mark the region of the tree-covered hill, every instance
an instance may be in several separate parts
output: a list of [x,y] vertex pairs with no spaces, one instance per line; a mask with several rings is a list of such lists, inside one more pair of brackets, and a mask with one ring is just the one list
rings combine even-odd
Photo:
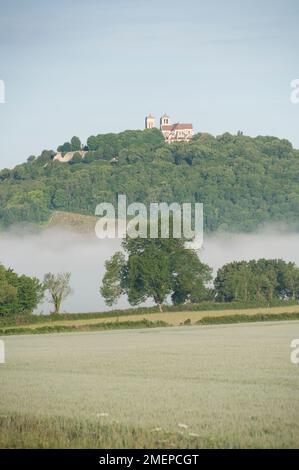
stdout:
[[[116,202],[117,194],[126,194],[129,202],[138,201],[147,203],[154,202],[204,202],[205,229],[209,231],[252,231],[263,223],[282,222],[299,227],[299,150],[295,150],[289,142],[275,137],[260,137],[253,138],[239,134],[235,136],[227,133],[217,137],[202,133],[196,134],[191,143],[165,144],[160,130],[154,129],[141,131],[126,131],[121,133],[92,136],[87,140],[88,148],[84,160],[77,153],[69,164],[53,161],[54,151],[44,150],[39,157],[32,156],[24,163],[11,170],[3,169],[0,173],[0,225],[5,226],[21,221],[36,222],[46,221],[53,210],[76,212],[84,214],[94,214],[96,205],[101,202]],[[77,137],[59,147],[60,152],[81,150],[81,143]]]

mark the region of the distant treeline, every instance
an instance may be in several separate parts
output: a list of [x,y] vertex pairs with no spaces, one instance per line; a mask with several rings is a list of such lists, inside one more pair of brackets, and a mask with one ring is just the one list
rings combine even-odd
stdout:
[[5,169],[0,172],[0,225],[5,226],[23,221],[40,223],[48,220],[52,210],[59,210],[94,215],[96,204],[103,202],[116,203],[117,194],[127,194],[128,203],[136,201],[148,204],[152,202],[204,202],[204,222],[206,231],[252,231],[262,224],[272,222],[299,223],[299,150],[294,150],[290,142],[273,137],[248,137],[241,134],[233,135],[227,133],[217,137],[202,133],[197,134],[190,143],[165,144],[159,129],[139,131],[127,131],[117,134],[90,136],[87,141],[87,147],[82,145],[79,138],[74,137],[57,148],[62,152],[85,150],[85,159],[77,154],[70,163],[53,162],[54,150],[44,150],[39,157],[30,156],[27,162],[12,169]]

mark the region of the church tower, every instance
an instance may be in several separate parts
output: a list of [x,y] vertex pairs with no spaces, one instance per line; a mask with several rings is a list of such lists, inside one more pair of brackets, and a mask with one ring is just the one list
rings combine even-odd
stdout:
[[165,125],[169,125],[170,123],[170,119],[168,115],[167,114],[163,114],[163,115],[160,119],[160,127],[161,127]]
[[148,114],[145,119],[145,129],[151,129],[155,127],[155,118],[150,114]]

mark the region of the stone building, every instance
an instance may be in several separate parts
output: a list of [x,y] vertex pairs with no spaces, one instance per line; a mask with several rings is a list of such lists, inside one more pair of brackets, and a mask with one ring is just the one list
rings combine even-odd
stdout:
[[[193,124],[189,123],[177,123],[171,124],[169,116],[165,113],[160,119],[160,129],[163,135],[165,140],[167,143],[178,142],[187,142],[191,140],[194,134]],[[145,120],[145,128],[148,129],[155,127],[155,119],[150,113]]]

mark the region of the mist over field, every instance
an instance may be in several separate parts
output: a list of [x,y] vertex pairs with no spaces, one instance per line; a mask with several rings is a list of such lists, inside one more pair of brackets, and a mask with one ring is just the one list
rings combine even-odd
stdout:
[[[62,311],[75,312],[101,311],[107,308],[99,292],[99,285],[104,273],[104,261],[120,248],[121,240],[115,239],[100,240],[92,236],[84,236],[59,229],[50,229],[39,233],[24,233],[10,232],[2,233],[0,237],[0,263],[12,268],[21,274],[33,275],[42,279],[45,272],[55,272],[68,271],[72,273],[71,283],[74,293],[63,304]],[[299,233],[292,233],[277,229],[273,227],[254,234],[226,234],[206,236],[200,258],[214,268],[215,272],[222,265],[233,260],[265,258],[282,258],[287,261],[292,261],[299,265]],[[51,306],[46,302],[38,307],[37,312],[49,313]],[[118,302],[117,307],[124,308],[129,306],[124,298]]]

